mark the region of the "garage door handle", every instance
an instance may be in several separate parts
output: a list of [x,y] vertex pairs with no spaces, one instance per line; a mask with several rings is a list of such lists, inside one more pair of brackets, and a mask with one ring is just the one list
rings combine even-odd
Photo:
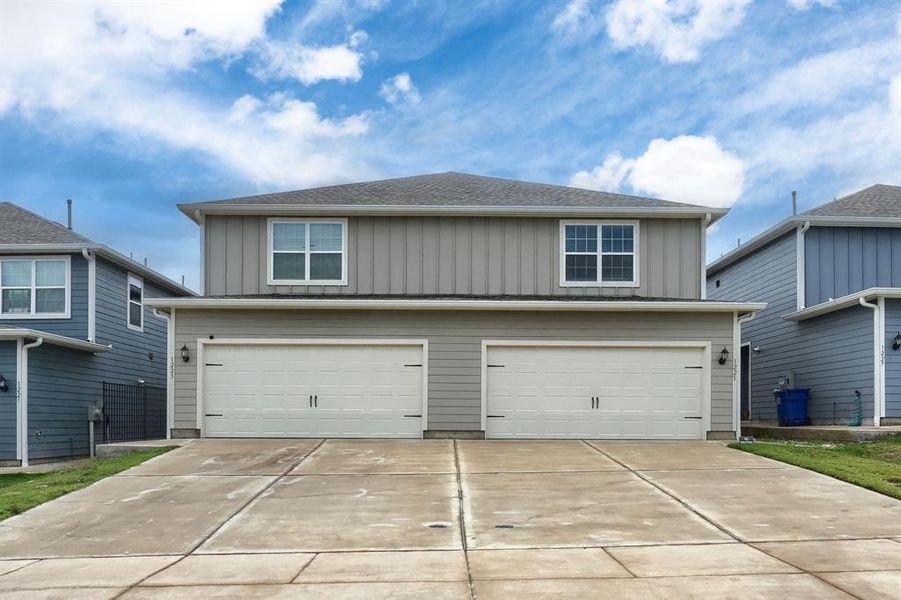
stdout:
[[314,395],[313,399],[314,403],[314,407],[318,407],[318,395]]
[[205,416],[208,417],[220,417],[225,416],[222,414],[217,414],[209,413],[205,413]]
[[486,415],[487,418],[505,418],[505,415]]
[[313,406],[313,397],[311,394],[309,397],[309,407],[312,408]]
[[686,419],[697,420],[701,420],[703,418],[700,416],[687,416],[683,418]]
[[403,415],[404,418],[420,418],[423,416],[420,414],[413,414],[409,415]]

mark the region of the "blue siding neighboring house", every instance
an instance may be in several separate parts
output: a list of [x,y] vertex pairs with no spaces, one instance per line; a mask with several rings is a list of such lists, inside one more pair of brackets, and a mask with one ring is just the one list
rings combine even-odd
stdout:
[[750,378],[740,383],[748,392],[742,410],[743,420],[772,421],[777,418],[773,391],[784,378],[793,386],[812,388],[808,411],[812,424],[846,424],[852,415],[856,394],[860,394],[865,423],[892,424],[901,422],[901,349],[895,350],[892,342],[901,328],[901,186],[876,185],[787,219],[710,264],[707,270],[708,299],[768,302],[768,307],[742,327],[742,351],[738,358],[751,363],[739,371]]
[[61,225],[7,202],[0,205],[0,295],[0,372],[9,383],[7,392],[0,391],[0,463],[25,464],[30,461],[85,455],[89,453],[87,407],[102,398],[103,382],[167,386],[167,322],[142,303],[150,297],[192,295],[191,291],[140,264]]

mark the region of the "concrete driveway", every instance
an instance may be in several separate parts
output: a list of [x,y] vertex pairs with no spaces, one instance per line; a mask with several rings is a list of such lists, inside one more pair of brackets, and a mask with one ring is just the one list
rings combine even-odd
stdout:
[[4,598],[428,598],[432,599],[613,597],[620,598],[898,598],[901,594],[901,502],[816,474],[709,443],[280,440],[200,440],[0,524],[0,595]]

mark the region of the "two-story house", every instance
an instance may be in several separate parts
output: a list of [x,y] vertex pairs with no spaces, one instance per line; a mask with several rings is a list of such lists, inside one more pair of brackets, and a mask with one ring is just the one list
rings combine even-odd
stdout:
[[743,418],[761,422],[776,420],[775,388],[782,380],[793,387],[811,388],[808,412],[811,424],[846,424],[855,415],[858,398],[862,406],[864,424],[901,424],[901,186],[875,185],[786,219],[708,265],[708,297],[720,300],[762,301],[768,304],[742,331],[741,407]]
[[145,302],[151,297],[192,295],[193,292],[109,248],[81,236],[69,228],[8,202],[0,202],[0,464],[26,464],[30,461],[88,455],[88,405],[102,399],[102,382],[166,386],[166,318],[154,315]]
[[738,428],[734,378],[737,321],[762,308],[764,304],[705,300],[705,229],[726,210],[601,192],[454,173],[443,173],[181,205],[180,209],[201,227],[204,296],[154,299],[147,302],[168,313],[175,364],[170,413],[174,436],[235,437],[418,437],[699,439],[734,437]]

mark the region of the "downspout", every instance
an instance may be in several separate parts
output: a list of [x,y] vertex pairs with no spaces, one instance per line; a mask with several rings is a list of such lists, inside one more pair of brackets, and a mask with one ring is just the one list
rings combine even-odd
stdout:
[[700,280],[701,282],[700,299],[707,299],[707,293],[706,250],[706,245],[707,229],[712,219],[712,214],[707,212],[702,223],[701,228],[700,260],[701,276]]
[[797,266],[796,271],[797,283],[796,287],[797,291],[797,310],[801,310],[805,308],[806,300],[806,290],[805,279],[806,275],[805,268],[805,256],[806,252],[805,237],[805,233],[810,229],[810,221],[805,221],[797,230],[797,245],[796,258]]
[[86,248],[82,248],[82,254],[88,264],[88,325],[87,340],[91,342],[96,342],[96,258],[95,253],[89,252]]
[[737,439],[741,438],[740,402],[741,386],[739,385],[739,377],[741,365],[741,346],[742,340],[741,335],[742,329],[742,325],[753,320],[757,313],[749,313],[735,319],[733,335],[733,350],[734,354],[733,365],[733,420]]
[[881,422],[882,392],[882,378],[881,373],[884,366],[884,345],[882,342],[883,335],[880,330],[881,316],[880,305],[868,302],[864,296],[859,298],[860,305],[874,310],[874,347],[873,351],[874,365],[874,392],[873,423],[875,427],[879,427]]
[[206,289],[205,278],[206,274],[205,263],[205,245],[206,231],[205,218],[203,214],[199,209],[194,211],[195,220],[199,226],[199,255],[200,259],[199,270],[199,290],[201,295],[206,294]]
[[29,458],[28,447],[28,350],[40,347],[43,343],[43,337],[37,337],[35,341],[22,346],[22,358],[21,363],[22,373],[20,377],[21,425],[21,439],[20,443],[22,449],[21,466],[27,467]]
[[166,352],[167,362],[166,368],[167,374],[166,379],[167,383],[166,390],[167,399],[166,430],[166,439],[171,439],[171,432],[174,425],[174,397],[175,375],[174,334],[174,308],[171,315],[163,312],[156,308],[152,308],[152,314],[167,321],[167,348]]

